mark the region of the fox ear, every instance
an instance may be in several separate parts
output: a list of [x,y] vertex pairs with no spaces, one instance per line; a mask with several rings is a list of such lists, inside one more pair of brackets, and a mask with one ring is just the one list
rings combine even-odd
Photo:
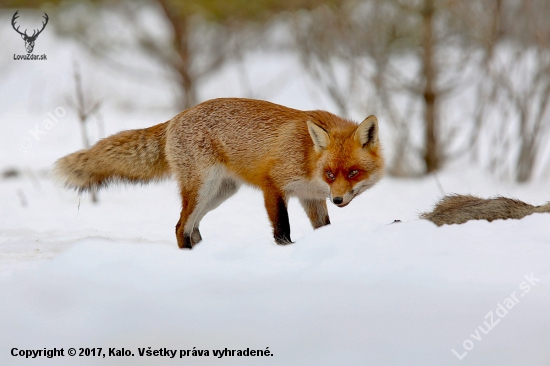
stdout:
[[373,114],[364,120],[357,128],[355,132],[355,139],[359,142],[362,147],[368,146],[373,148],[378,142],[378,124],[377,119]]
[[328,146],[329,142],[329,137],[327,132],[322,128],[311,121],[307,121],[308,131],[313,141],[315,150],[316,152],[320,152]]

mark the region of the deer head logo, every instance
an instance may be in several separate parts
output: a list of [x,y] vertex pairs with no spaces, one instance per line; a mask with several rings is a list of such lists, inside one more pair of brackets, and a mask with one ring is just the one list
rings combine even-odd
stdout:
[[43,23],[42,29],[38,30],[34,30],[32,35],[30,37],[27,33],[27,29],[23,33],[19,31],[19,25],[16,29],[16,20],[19,16],[17,10],[12,18],[12,26],[16,32],[20,34],[22,38],[25,42],[25,46],[27,53],[32,53],[35,43],[37,36],[43,31],[47,24],[49,19],[48,14],[44,13],[45,22],[41,22]]

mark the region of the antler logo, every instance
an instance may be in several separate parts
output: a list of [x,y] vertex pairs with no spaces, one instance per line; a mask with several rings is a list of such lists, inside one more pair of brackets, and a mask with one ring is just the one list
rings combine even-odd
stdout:
[[16,20],[19,16],[17,10],[12,18],[12,26],[16,32],[20,34],[22,38],[25,42],[25,47],[28,54],[32,53],[34,48],[35,42],[39,34],[43,31],[47,24],[49,19],[48,14],[44,13],[45,22],[42,22],[43,26],[39,31],[35,29],[30,37],[27,33],[27,29],[23,33],[19,31],[19,25],[16,29]]

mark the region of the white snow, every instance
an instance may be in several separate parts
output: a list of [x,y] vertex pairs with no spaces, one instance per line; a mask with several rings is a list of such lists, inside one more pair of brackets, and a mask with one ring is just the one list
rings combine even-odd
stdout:
[[[550,257],[549,214],[536,214],[519,221],[471,222],[458,226],[439,227],[417,218],[419,213],[430,209],[440,195],[434,177],[398,180],[387,178],[343,209],[329,206],[332,224],[314,232],[296,200],[289,204],[293,246],[275,246],[260,192],[247,187],[203,219],[201,230],[204,240],[191,251],[177,249],[174,232],[180,209],[176,185],[172,181],[145,187],[113,187],[101,193],[98,205],[54,185],[45,174],[55,159],[80,148],[80,135],[75,117],[64,97],[70,87],[70,47],[44,35],[37,44],[48,54],[48,62],[10,62],[8,75],[2,75],[0,120],[5,128],[0,136],[0,169],[12,166],[25,168],[23,177],[0,180],[0,365],[264,365],[550,365]],[[470,193],[486,197],[499,194],[542,205],[550,196],[547,181],[521,185],[500,182],[462,160],[438,174],[445,192]],[[143,127],[166,121],[174,112],[167,110],[121,111],[108,104],[103,111],[107,135],[123,129]],[[294,70],[295,82],[272,98],[276,102],[300,108],[332,109],[308,100],[306,87]],[[67,357],[68,348],[129,348],[135,357]],[[239,95],[240,90],[228,81],[231,69],[220,73],[219,89],[212,78],[202,91],[203,98]],[[138,348],[182,350],[209,350],[209,357],[138,357]],[[29,133],[31,129],[61,106],[68,113],[37,142]],[[11,356],[11,349],[36,350],[64,347],[66,357],[29,359]],[[212,350],[225,349],[270,349],[272,357],[215,357]],[[499,319],[496,309],[515,292],[519,302]],[[98,65],[84,71],[100,86],[105,75]],[[486,334],[480,331],[490,311],[498,324]],[[163,100],[163,91],[151,85],[148,93],[152,100]],[[4,32],[7,47],[22,47],[21,41]],[[30,151],[21,151],[17,144],[25,137],[34,142]],[[123,89],[131,95],[133,89],[124,84],[118,89],[110,81],[110,96]],[[526,274],[535,285],[525,292]],[[31,85],[43,85],[38,98]],[[292,70],[282,62],[279,70]],[[262,70],[258,59],[254,70]],[[404,222],[390,225],[396,218]]]

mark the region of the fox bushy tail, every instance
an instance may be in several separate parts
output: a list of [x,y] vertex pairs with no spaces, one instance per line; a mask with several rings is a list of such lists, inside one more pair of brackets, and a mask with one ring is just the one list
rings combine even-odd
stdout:
[[166,131],[168,122],[148,128],[124,131],[101,140],[90,148],[78,151],[59,159],[55,164],[53,173],[55,178],[67,187],[76,189],[80,192],[97,190],[109,184],[118,182],[127,183],[144,183],[169,177],[170,171],[165,154]]

